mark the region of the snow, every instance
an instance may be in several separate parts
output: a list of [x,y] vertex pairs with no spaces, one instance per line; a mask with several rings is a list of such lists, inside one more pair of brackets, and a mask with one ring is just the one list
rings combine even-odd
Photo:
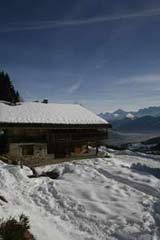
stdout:
[[[4,203],[0,201],[0,216],[6,218],[11,215],[16,216],[23,213],[30,217],[31,223],[31,229],[37,240],[68,240],[129,240],[160,240],[160,235],[155,231],[159,228],[158,216],[160,216],[160,179],[148,174],[143,174],[130,168],[133,162],[144,164],[151,167],[160,167],[160,158],[155,160],[147,155],[137,155],[130,151],[116,151],[108,148],[109,158],[96,158],[78,161],[68,162],[36,168],[39,173],[57,168],[60,173],[60,177],[55,180],[50,179],[47,177],[30,179],[26,176],[31,174],[30,170],[26,167],[22,169],[18,166],[7,165],[1,162],[0,165],[0,195],[4,196],[8,201],[8,203]],[[102,152],[106,153],[106,148],[101,148]]]
[[125,116],[130,119],[134,119],[136,117],[131,113],[129,113]]
[[119,114],[115,113],[114,116],[115,117],[119,117]]
[[25,102],[15,106],[10,106],[3,103],[0,103],[0,122],[5,123],[36,123],[57,124],[109,124],[105,120],[81,106],[77,104],[60,104],[48,103],[48,104],[36,102]]

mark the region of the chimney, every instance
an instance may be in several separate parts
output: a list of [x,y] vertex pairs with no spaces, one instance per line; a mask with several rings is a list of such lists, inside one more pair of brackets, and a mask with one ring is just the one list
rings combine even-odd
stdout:
[[43,99],[42,103],[48,104],[48,99]]

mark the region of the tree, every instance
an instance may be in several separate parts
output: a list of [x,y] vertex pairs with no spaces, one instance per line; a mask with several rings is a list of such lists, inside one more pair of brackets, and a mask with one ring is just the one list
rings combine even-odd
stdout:
[[7,101],[13,103],[20,102],[20,96],[18,91],[16,91],[12,83],[8,74],[3,71],[1,72],[0,73],[0,100]]
[[13,217],[11,217],[7,220],[5,222],[2,218],[1,220],[0,225],[0,239],[7,240],[35,240],[34,236],[31,234],[29,230],[30,230],[29,218],[23,214],[19,216],[19,220],[17,220]]

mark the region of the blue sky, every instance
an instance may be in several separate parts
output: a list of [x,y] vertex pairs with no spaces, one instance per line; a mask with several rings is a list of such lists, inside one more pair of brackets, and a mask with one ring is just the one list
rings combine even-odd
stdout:
[[12,78],[13,82],[18,89],[25,100],[29,101],[46,98],[51,102],[76,103],[80,103],[96,112],[107,111],[112,111],[118,108],[122,108],[126,110],[133,110],[152,105],[160,105],[160,0],[154,0],[67,0],[29,0],[25,1],[17,0],[12,1],[2,0],[1,3],[0,26],[0,70],[4,70],[8,72]]

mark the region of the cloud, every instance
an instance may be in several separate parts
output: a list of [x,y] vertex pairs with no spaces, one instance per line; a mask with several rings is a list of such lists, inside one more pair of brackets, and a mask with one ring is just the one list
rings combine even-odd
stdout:
[[79,90],[81,86],[81,82],[77,82],[75,83],[68,87],[70,88],[67,89],[67,93],[71,95],[78,91]]
[[114,15],[101,17],[85,18],[80,20],[76,20],[56,21],[41,21],[35,22],[21,23],[17,23],[9,24],[5,26],[0,25],[0,32],[7,32],[22,31],[37,30],[46,29],[50,29],[60,27],[82,25],[107,22],[113,21],[117,21],[121,20],[138,18],[143,17],[147,17],[160,16],[160,8],[156,8],[158,9],[154,9],[139,11],[140,12],[131,13],[120,15]]
[[120,85],[135,83],[144,84],[156,84],[156,82],[159,86],[160,82],[160,74],[147,74],[145,75],[133,76],[126,78],[122,79],[122,78],[117,80],[117,84]]

